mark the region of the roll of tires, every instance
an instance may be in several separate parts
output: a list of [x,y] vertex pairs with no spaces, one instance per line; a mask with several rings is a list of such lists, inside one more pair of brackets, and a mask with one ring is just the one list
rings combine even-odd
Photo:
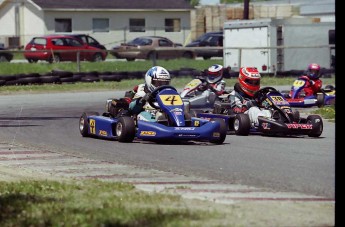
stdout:
[[84,76],[86,77],[82,77],[80,80],[80,82],[99,82],[100,81],[99,77],[89,76]]
[[117,82],[121,81],[121,75],[100,75],[99,78],[100,80],[107,81],[117,81]]
[[40,76],[41,83],[61,83],[60,78],[61,77],[55,76]]

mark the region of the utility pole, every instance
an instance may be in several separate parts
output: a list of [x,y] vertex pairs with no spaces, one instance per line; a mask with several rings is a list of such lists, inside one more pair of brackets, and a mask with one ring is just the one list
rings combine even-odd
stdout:
[[243,17],[244,20],[248,20],[249,18],[249,4],[250,0],[244,0],[244,4]]

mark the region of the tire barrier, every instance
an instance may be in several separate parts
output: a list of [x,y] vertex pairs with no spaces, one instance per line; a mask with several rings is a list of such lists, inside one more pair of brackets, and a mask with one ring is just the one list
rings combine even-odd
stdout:
[[[83,82],[88,83],[104,81],[112,81],[119,82],[124,79],[140,79],[144,78],[146,71],[134,71],[126,72],[122,71],[110,72],[112,71],[100,72],[95,71],[87,72],[74,72],[59,70],[53,70],[50,72],[45,74],[33,73],[26,74],[6,75],[0,75],[0,86],[28,85],[51,84],[57,84],[70,83]],[[194,78],[202,74],[202,71],[191,68],[182,68],[179,70],[171,70],[170,73],[172,78],[177,77],[184,77],[189,76]],[[304,70],[292,70],[288,71],[283,71],[275,73],[279,77],[289,77],[287,76],[297,77],[303,74]],[[238,78],[238,72],[233,71],[229,70],[224,70],[224,78]],[[327,78],[331,77],[331,73],[332,74],[336,73],[334,69],[321,69],[322,77]],[[273,76],[273,73],[269,74],[262,73],[263,76]]]

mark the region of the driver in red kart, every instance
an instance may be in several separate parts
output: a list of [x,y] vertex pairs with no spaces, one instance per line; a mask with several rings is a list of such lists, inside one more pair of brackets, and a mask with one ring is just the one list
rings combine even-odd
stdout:
[[241,67],[240,69],[238,81],[234,86],[234,90],[230,93],[228,97],[230,104],[230,109],[235,113],[244,113],[248,114],[252,125],[257,126],[258,122],[258,116],[262,116],[270,118],[271,116],[271,111],[263,108],[259,108],[257,102],[253,99],[254,95],[260,88],[260,84],[261,76],[257,68],[253,67]]
[[202,82],[201,86],[197,89],[200,91],[204,91],[208,89],[212,91],[218,96],[222,95],[225,91],[226,83],[223,79],[223,73],[224,69],[222,65],[216,64],[212,65],[208,69],[203,72],[204,75],[203,75],[199,78]]
[[157,121],[158,115],[157,110],[153,107],[147,102],[149,95],[152,91],[158,87],[165,85],[169,85],[171,80],[170,73],[164,68],[160,66],[154,66],[147,71],[145,75],[145,83],[135,86],[134,91],[135,93],[131,102],[129,105],[129,110],[131,114],[137,115],[137,120],[153,121]]
[[320,75],[320,69],[321,69],[320,65],[315,63],[310,63],[312,64],[309,64],[306,72],[305,75],[300,76],[299,78],[303,78],[306,79],[306,84],[304,88],[305,96],[309,96],[316,95],[319,91],[320,93],[322,85],[322,81],[323,80],[319,79]]

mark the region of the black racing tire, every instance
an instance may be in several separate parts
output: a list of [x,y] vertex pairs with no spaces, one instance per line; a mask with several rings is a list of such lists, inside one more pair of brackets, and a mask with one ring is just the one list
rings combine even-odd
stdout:
[[311,123],[312,125],[312,129],[310,133],[307,135],[310,137],[318,137],[322,134],[323,130],[323,122],[322,118],[318,115],[309,115],[307,118],[307,123]]
[[60,83],[60,77],[56,76],[40,76],[41,83]]
[[326,85],[325,88],[325,90],[331,90],[331,91],[335,90],[335,87],[332,85]]
[[232,127],[234,130],[236,135],[244,136],[248,136],[250,131],[251,125],[251,123],[248,115],[243,113],[238,113],[240,114],[236,114],[236,115],[233,122],[233,127]]
[[126,58],[127,61],[134,61],[136,59],[134,58]]
[[100,116],[98,112],[84,112],[81,116],[79,120],[79,128],[80,134],[84,137],[89,137],[88,128],[89,130],[89,122],[88,117],[92,115]]
[[317,106],[320,108],[324,106],[325,98],[325,94],[321,93],[317,93]]
[[210,139],[209,141],[210,143],[219,144],[223,144],[225,140],[227,133],[227,128],[226,124],[224,120],[220,118],[214,118],[209,121],[212,121],[219,122],[220,126],[218,131],[219,135],[219,137]]
[[118,120],[117,124],[115,126],[115,134],[117,137],[119,142],[129,143],[133,141],[135,137],[136,131],[135,123],[133,118],[132,117],[124,116],[123,117],[119,117]]

